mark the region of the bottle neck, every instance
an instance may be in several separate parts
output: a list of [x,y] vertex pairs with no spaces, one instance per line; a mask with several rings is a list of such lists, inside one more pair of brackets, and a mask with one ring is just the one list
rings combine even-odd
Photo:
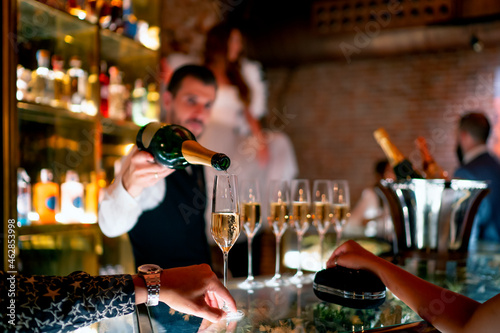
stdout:
[[404,156],[390,140],[386,137],[383,137],[378,140],[379,145],[380,145],[389,161],[390,165],[393,167],[397,166],[399,164],[405,160]]
[[187,140],[182,143],[182,148],[181,148],[183,156],[187,162],[191,164],[204,165],[214,168],[221,171],[226,170],[229,165],[221,165],[215,161],[217,156],[221,155],[202,146],[196,141],[192,140]]

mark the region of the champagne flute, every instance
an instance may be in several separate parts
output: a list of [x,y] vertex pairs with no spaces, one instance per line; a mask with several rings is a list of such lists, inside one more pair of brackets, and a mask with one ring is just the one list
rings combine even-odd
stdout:
[[263,287],[264,283],[255,280],[253,275],[252,260],[252,244],[253,238],[260,228],[261,226],[261,202],[259,185],[257,180],[253,179],[254,180],[242,180],[239,193],[240,195],[240,210],[241,208],[240,219],[241,227],[246,235],[248,242],[248,275],[246,280],[238,285],[241,289],[255,289]]
[[301,253],[303,236],[309,227],[310,225],[310,216],[309,212],[311,201],[309,180],[303,179],[294,179],[291,183],[292,216],[290,216],[289,223],[296,232],[298,245],[298,261],[296,274],[291,278],[291,282],[297,284],[301,284],[309,280],[304,275],[302,271],[301,258]]
[[[240,233],[239,214],[239,207],[237,185],[237,176],[229,174],[215,175],[214,182],[212,205],[212,209],[211,232],[212,236],[223,252],[224,260],[224,285],[227,289],[227,286],[228,253],[236,241]],[[226,319],[231,320],[240,318],[244,315],[242,311],[238,311],[234,313],[230,313],[225,303],[222,309],[227,312]]]
[[347,180],[332,180],[333,198],[333,207],[334,225],[336,232],[336,246],[338,247],[340,244],[343,228],[348,219],[350,215],[350,207],[349,186]]
[[281,244],[281,238],[287,228],[288,215],[289,193],[288,182],[285,180],[271,180],[269,187],[270,213],[268,219],[270,227],[272,228],[276,238],[276,259],[275,274],[272,279],[266,281],[266,285],[272,287],[279,287],[288,284],[286,280],[283,279],[280,273],[280,260],[281,256],[280,252]]
[[330,226],[333,217],[332,208],[333,189],[329,180],[315,180],[313,186],[313,203],[314,207],[313,214],[313,222],[318,232],[320,249],[320,269],[325,269],[324,254],[324,237]]

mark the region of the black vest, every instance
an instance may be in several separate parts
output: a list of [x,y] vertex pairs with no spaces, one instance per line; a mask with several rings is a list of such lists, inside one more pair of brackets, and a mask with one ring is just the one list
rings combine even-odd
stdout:
[[184,170],[178,170],[165,178],[166,186],[166,194],[164,199],[156,208],[143,212],[134,228],[129,231],[129,235],[137,267],[143,264],[156,264],[164,268],[178,267],[204,263],[210,264],[210,252],[205,230],[205,223],[204,212],[206,204],[206,198],[203,171],[202,167],[193,167],[193,177]]

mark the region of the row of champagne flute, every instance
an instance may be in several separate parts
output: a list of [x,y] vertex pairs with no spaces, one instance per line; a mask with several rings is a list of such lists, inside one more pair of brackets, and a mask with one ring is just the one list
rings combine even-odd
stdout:
[[[347,181],[315,180],[313,188],[313,200],[311,200],[309,181],[304,179],[296,179],[289,182],[285,180],[273,180],[269,185],[269,197],[270,209],[268,221],[276,237],[276,271],[272,279],[266,281],[266,286],[277,287],[288,283],[280,274],[280,248],[281,238],[289,226],[297,232],[299,260],[297,273],[291,278],[291,283],[300,284],[305,283],[306,279],[301,269],[300,257],[302,238],[313,220],[320,236],[321,261],[323,265],[323,239],[330,225],[334,223],[337,234],[337,245],[340,239],[342,228],[345,223],[349,213],[349,189]],[[227,285],[228,252],[234,244],[242,228],[247,236],[248,242],[248,278],[238,286],[244,289],[254,289],[264,285],[254,279],[252,271],[252,242],[253,238],[261,226],[261,195],[258,182],[254,180],[243,180],[239,189],[236,176],[227,174],[215,175],[214,182],[212,208],[211,232],[214,239],[221,249],[224,257],[224,285]],[[311,211],[311,201],[315,208]],[[243,314],[233,314],[237,317]]]
[[348,181],[342,180],[315,180],[313,184],[313,191],[311,196],[309,179],[294,179],[289,183],[283,180],[272,181],[269,186],[269,197],[271,209],[269,216],[269,222],[276,237],[276,268],[274,277],[265,284],[272,286],[278,286],[288,283],[282,277],[280,271],[280,257],[281,239],[288,226],[296,232],[298,248],[297,273],[289,280],[295,284],[302,284],[311,279],[303,274],[301,264],[301,248],[303,236],[313,222],[319,234],[320,256],[321,268],[324,264],[323,253],[324,237],[332,223],[336,229],[337,240],[336,244],[339,244],[343,227],[347,220],[350,206]]

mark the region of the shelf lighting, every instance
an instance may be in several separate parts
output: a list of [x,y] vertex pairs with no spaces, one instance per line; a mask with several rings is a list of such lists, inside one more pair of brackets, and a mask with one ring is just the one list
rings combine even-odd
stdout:
[[65,35],[64,40],[66,43],[71,44],[73,43],[74,39],[75,38],[70,35]]

